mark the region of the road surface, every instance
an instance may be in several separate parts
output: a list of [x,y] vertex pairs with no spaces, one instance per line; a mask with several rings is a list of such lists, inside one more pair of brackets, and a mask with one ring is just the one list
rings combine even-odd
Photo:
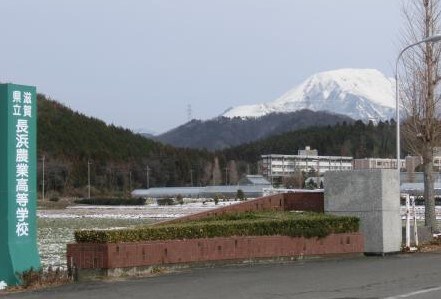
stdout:
[[400,255],[385,257],[362,257],[349,259],[313,260],[281,264],[227,266],[203,269],[193,269],[189,271],[148,278],[112,281],[77,283],[52,289],[26,293],[10,294],[0,298],[55,298],[72,299],[100,298],[110,299],[133,298],[148,298],[159,299],[163,298],[190,299],[206,298],[219,299],[239,298],[243,299],[284,298],[332,298],[336,299],[363,298],[386,298],[390,299],[407,298],[425,299],[430,298],[441,298],[441,253],[432,253],[428,254]]

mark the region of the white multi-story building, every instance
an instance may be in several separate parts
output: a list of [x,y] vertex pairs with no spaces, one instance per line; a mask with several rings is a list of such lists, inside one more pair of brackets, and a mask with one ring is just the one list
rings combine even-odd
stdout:
[[309,172],[313,171],[320,175],[328,171],[344,171],[353,169],[352,163],[353,157],[337,156],[319,156],[317,150],[311,150],[310,147],[306,147],[305,150],[299,150],[297,155],[285,155],[275,154],[263,155],[261,156],[262,174],[271,179],[287,177],[291,176],[299,171],[304,172]]
[[[299,150],[297,155],[270,154],[261,156],[260,167],[261,173],[273,182],[293,175],[297,172],[315,172],[319,176],[328,171],[345,171],[355,169],[397,169],[397,160],[388,158],[373,158],[355,159],[345,156],[319,156],[318,151],[307,146],[304,150]],[[407,156],[406,159],[400,159],[400,168],[409,172],[414,172],[416,167],[422,163],[422,158],[417,156]],[[434,167],[437,171],[441,171],[441,148],[435,148],[433,157]]]
[[[353,159],[353,169],[397,169],[397,159],[379,158],[366,158],[364,159]],[[416,167],[422,164],[422,158],[419,156],[408,156],[404,159],[400,159],[400,169],[402,170],[406,169],[408,173],[409,172],[414,172]],[[441,171],[441,156],[433,156],[433,166],[437,171]]]
[[[397,167],[397,159],[383,158],[367,158],[363,159],[354,159],[353,162],[353,169],[396,169]],[[400,168],[402,169],[406,168],[406,160],[402,159],[400,161]]]

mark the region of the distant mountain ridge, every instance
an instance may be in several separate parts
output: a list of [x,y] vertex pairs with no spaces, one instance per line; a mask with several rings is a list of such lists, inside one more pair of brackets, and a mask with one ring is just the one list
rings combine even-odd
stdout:
[[307,109],[290,113],[272,113],[261,117],[247,118],[234,117],[236,118],[219,117],[208,121],[193,120],[170,131],[155,137],[156,140],[178,147],[193,148],[205,148],[209,150],[218,150],[251,142],[271,136],[280,134],[291,131],[314,126],[321,126],[334,125],[338,123],[353,123],[352,119],[346,116],[324,112],[315,112]]
[[323,111],[345,115],[353,119],[367,121],[372,120],[375,122],[388,120],[393,117],[395,110],[395,83],[393,79],[388,78],[377,70],[371,69],[342,69],[338,70],[319,73],[310,77],[303,82],[274,101],[262,104],[240,106],[227,110],[222,116],[230,118],[239,117],[245,118],[250,117],[259,117],[273,113],[285,113],[308,109],[314,111]]

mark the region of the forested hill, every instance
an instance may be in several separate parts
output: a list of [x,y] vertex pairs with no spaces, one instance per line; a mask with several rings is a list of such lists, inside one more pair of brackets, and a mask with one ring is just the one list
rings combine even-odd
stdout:
[[205,148],[211,150],[218,150],[266,138],[274,135],[315,126],[320,126],[333,125],[344,122],[350,123],[354,121],[346,116],[321,111],[317,112],[304,110],[288,113],[274,113],[256,118],[242,118],[238,117],[232,118],[220,117],[205,121],[193,120],[168,132],[156,137],[156,139],[168,144],[179,147],[200,148]]
[[92,159],[96,161],[124,161],[143,158],[150,153],[158,150],[160,145],[139,135],[134,134],[129,130],[109,125],[102,121],[73,111],[65,106],[55,101],[48,99],[41,95],[38,95],[38,150],[40,155],[45,154],[54,158],[65,159]]
[[243,145],[225,150],[224,153],[226,159],[243,160],[253,163],[257,162],[261,154],[291,154],[296,155],[298,150],[308,146],[319,151],[319,155],[350,156],[357,158],[377,157],[384,158],[391,158],[395,157],[396,151],[395,122],[393,121],[380,122],[377,126],[372,123],[366,124],[360,121],[350,124],[344,123],[333,126],[316,127],[289,132],[260,141]]
[[57,102],[49,99],[43,95],[38,95],[38,126],[39,190],[41,190],[42,158],[45,157],[46,190],[72,194],[79,193],[78,196],[84,195],[87,184],[87,166],[90,161],[91,181],[94,188],[103,192],[127,192],[131,189],[147,185],[147,165],[149,169],[149,186],[182,186],[190,183],[191,169],[196,172],[202,173],[205,165],[213,160],[213,154],[205,151],[198,150],[176,149],[151,140],[125,129],[112,125],[108,125],[102,121],[76,112]]

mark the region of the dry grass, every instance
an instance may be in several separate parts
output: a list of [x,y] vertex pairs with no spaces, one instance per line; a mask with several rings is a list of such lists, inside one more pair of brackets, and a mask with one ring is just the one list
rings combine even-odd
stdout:
[[51,201],[47,199],[44,201],[40,199],[37,202],[37,207],[40,209],[65,209],[66,207],[74,204],[74,198],[61,198],[60,200],[56,201]]
[[72,279],[67,270],[63,269],[59,267],[55,268],[50,267],[45,270],[36,270],[32,269],[19,274],[20,279],[22,283],[17,286],[9,286],[6,288],[6,292],[20,292],[26,290],[33,290],[51,287],[67,284],[72,282]]
[[424,244],[419,247],[419,251],[422,252],[441,252],[441,238],[439,237],[435,237],[431,242]]

